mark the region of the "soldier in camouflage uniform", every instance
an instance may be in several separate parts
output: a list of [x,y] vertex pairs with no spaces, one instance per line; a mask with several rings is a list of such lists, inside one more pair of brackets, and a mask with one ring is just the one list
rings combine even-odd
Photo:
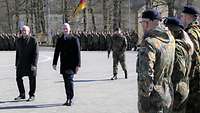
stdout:
[[137,49],[137,46],[139,38],[137,33],[134,31],[133,31],[131,35],[131,44],[133,45],[131,45],[134,51],[138,50]]
[[198,14],[199,14],[197,10],[192,6],[185,6],[182,12],[182,17],[181,19],[183,23],[185,28],[186,28],[185,30],[188,34],[193,43],[194,47],[194,52],[192,56],[192,61],[191,68],[189,76],[190,81],[189,82],[190,91],[187,104],[186,112],[189,113],[200,113],[200,26],[198,20],[197,22]]
[[127,41],[127,50],[131,50],[132,49],[131,46],[131,38],[129,32],[125,32],[122,34],[126,37]]
[[52,37],[52,41],[53,47],[55,47],[57,40],[59,37],[59,33],[57,31]]
[[118,64],[120,61],[120,63],[125,75],[125,79],[127,79],[127,72],[125,60],[125,53],[127,46],[127,41],[125,37],[121,34],[121,32],[120,28],[118,28],[116,29],[111,41],[110,45],[108,49],[108,59],[109,57],[110,52],[112,49],[113,53],[113,77],[110,79],[113,80],[117,79],[118,68]]
[[170,110],[172,101],[173,89],[172,85],[171,76],[173,68],[174,61],[175,47],[175,42],[174,38],[171,33],[167,28],[163,27],[160,26],[160,13],[156,10],[147,10],[142,13],[142,19],[141,23],[143,28],[144,34],[144,36],[140,46],[141,47],[138,52],[138,56],[137,61],[136,70],[138,74],[138,107],[139,113],[171,113]]
[[183,26],[179,19],[175,17],[169,17],[164,20],[164,24],[169,28],[173,35],[174,36],[176,45],[175,50],[175,56],[174,67],[172,75],[172,80],[174,92],[173,113],[186,113],[186,99],[188,98],[189,90],[189,75],[191,64],[191,57],[193,53],[193,44],[188,35],[183,29]]
[[110,44],[111,44],[111,39],[113,34],[109,31],[108,31],[106,35],[106,49],[108,49]]
[[4,43],[4,38],[2,34],[0,34],[0,50],[4,50],[4,46],[5,48]]
[[4,50],[9,50],[10,46],[9,43],[9,39],[7,38],[9,38],[7,34],[5,33],[1,34],[3,35],[4,43]]
[[96,31],[95,33],[94,31],[93,35],[94,39],[94,46],[93,44],[94,48],[95,51],[99,50],[99,36]]

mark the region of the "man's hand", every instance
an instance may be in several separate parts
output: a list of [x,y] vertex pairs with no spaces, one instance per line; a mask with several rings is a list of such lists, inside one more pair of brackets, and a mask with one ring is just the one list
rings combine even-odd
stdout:
[[52,65],[52,67],[55,71],[56,69],[56,65]]
[[76,66],[76,71],[75,69],[76,73],[75,71],[76,74],[79,70],[80,66]]
[[37,67],[32,65],[31,68],[32,71],[34,71],[38,68]]

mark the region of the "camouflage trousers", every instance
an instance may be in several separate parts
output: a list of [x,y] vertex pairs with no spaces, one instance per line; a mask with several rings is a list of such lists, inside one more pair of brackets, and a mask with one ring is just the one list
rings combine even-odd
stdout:
[[198,92],[197,92],[189,94],[189,95],[186,108],[186,113],[200,113],[200,91]]
[[197,70],[196,69],[192,75],[193,77],[190,78],[190,90],[187,103],[186,109],[186,113],[200,113],[200,69]]
[[117,74],[118,72],[118,64],[120,61],[121,66],[123,70],[123,71],[127,71],[125,60],[125,53],[120,54],[118,53],[113,52],[113,74]]
[[157,105],[153,102],[151,102],[151,98],[147,97],[139,96],[138,99],[138,112],[141,113],[172,113],[171,110],[171,108],[168,108],[164,106],[158,105]]
[[186,102],[185,102],[180,105],[174,105],[174,106],[171,113],[186,113]]

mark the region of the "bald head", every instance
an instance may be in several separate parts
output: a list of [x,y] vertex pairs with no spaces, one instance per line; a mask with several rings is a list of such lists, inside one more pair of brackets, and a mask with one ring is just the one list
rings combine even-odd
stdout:
[[64,34],[69,34],[71,29],[69,24],[68,23],[64,23],[63,28]]

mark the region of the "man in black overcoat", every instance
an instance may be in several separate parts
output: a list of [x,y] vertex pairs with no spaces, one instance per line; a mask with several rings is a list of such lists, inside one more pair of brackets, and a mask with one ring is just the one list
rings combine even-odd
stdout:
[[59,55],[60,57],[60,74],[64,75],[63,76],[65,87],[66,94],[67,96],[67,100],[63,105],[71,106],[73,96],[74,96],[73,82],[74,74],[76,74],[80,66],[80,46],[78,38],[74,37],[70,32],[70,25],[67,23],[65,23],[63,27],[64,34],[59,38],[58,38],[55,49],[53,61],[53,69],[56,70],[56,68]]
[[30,35],[30,28],[27,26],[23,26],[22,29],[22,35],[17,39],[16,40],[16,64],[15,62],[16,70],[16,79],[19,92],[19,96],[14,99],[17,100],[25,99],[25,91],[23,82],[23,78],[24,76],[28,76],[29,80],[30,91],[29,92],[29,97],[27,101],[31,101],[35,99],[36,81],[37,68],[38,58],[39,53],[38,50],[38,45],[36,39]]

